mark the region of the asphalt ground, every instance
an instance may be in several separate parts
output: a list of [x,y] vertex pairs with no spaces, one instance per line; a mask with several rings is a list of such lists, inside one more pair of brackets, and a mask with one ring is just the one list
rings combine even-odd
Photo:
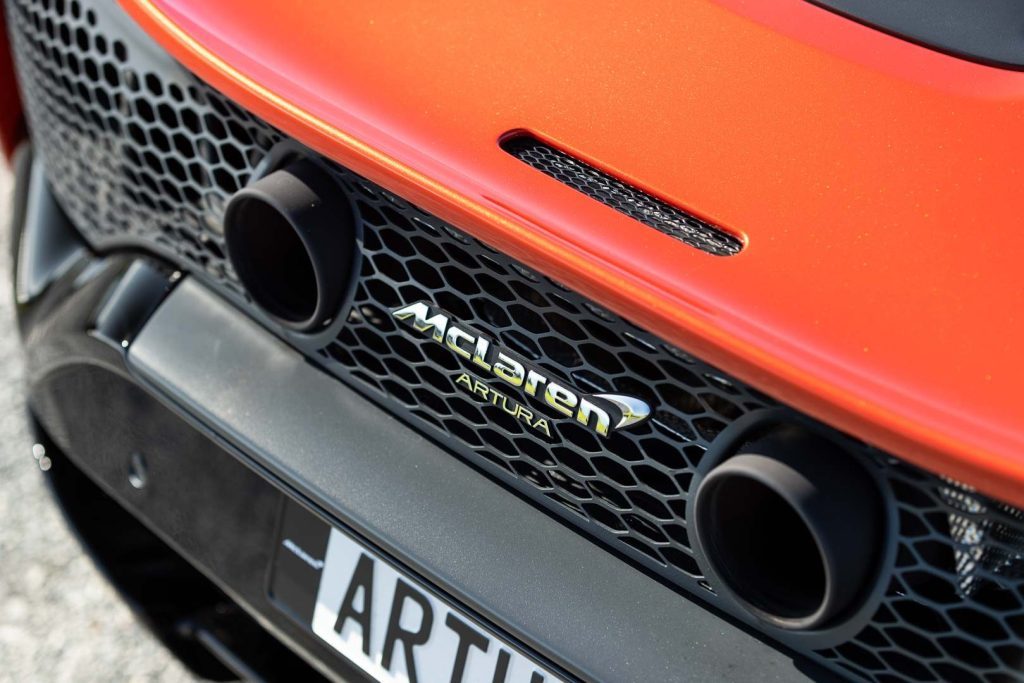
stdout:
[[0,681],[190,681],[195,680],[139,623],[98,572],[65,525],[45,487],[42,473],[31,453],[32,440],[25,421],[21,351],[13,319],[13,299],[8,258],[12,180],[9,169],[0,161],[0,308]]

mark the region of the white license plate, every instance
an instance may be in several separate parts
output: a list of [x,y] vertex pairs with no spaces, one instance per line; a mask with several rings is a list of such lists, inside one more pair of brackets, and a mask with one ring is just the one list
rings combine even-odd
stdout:
[[291,502],[285,510],[271,585],[271,595],[298,619],[305,620],[316,635],[377,681],[391,683],[476,682],[493,683],[551,683],[562,680],[461,610],[453,607],[421,584],[342,531],[331,527]]

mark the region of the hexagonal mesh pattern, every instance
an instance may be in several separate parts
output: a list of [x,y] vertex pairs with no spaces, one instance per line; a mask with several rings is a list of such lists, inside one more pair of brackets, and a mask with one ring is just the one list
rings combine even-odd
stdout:
[[885,460],[886,472],[898,505],[899,546],[886,593],[871,622],[851,641],[818,654],[847,671],[872,680],[961,681],[1024,681],[1024,512],[989,499],[965,487],[889,459]]
[[[312,353],[320,365],[525,496],[674,585],[716,604],[719,599],[691,551],[684,505],[705,451],[727,425],[752,410],[777,405],[770,399],[343,168],[332,166],[340,187],[354,203],[362,224],[360,277],[340,337]],[[220,222],[224,200],[249,178],[267,150],[283,137],[187,73],[160,53],[105,0],[6,0],[18,67],[34,137],[61,205],[90,242],[98,247],[141,246],[165,256],[246,304],[221,247]],[[895,562],[885,569],[888,586],[872,618],[853,638],[827,649],[803,652],[837,671],[868,680],[947,680],[996,681],[1020,679],[1024,660],[1024,513],[861,445],[857,455],[882,474],[897,503],[899,539]],[[487,377],[443,347],[396,325],[388,309],[419,300],[428,300],[544,368],[552,376],[583,391],[635,394],[656,407],[652,420],[604,439],[552,413],[550,438],[504,412],[503,403],[480,400],[452,381],[462,372],[486,382]],[[504,392],[517,401],[531,401],[512,390]]]
[[113,13],[101,3],[72,0],[13,0],[7,3],[12,39],[35,142],[47,160],[47,175],[68,215],[95,247],[108,247],[131,243],[154,245],[166,255],[189,261],[211,278],[236,289],[234,276],[225,258],[220,225],[225,200],[247,182],[254,166],[281,136],[213,90],[202,86],[154,45],[120,13]]
[[744,245],[741,241],[727,232],[610,175],[581,160],[526,134],[512,136],[502,141],[502,148],[525,163],[566,185],[644,224],[696,248],[716,256],[729,256],[738,253]]

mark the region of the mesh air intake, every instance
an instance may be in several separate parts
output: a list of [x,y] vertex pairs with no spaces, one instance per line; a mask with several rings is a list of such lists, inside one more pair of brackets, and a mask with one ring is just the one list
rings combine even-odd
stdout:
[[508,137],[500,143],[503,149],[525,163],[583,194],[647,226],[712,255],[729,256],[739,253],[744,245],[739,239],[725,231],[596,168],[591,165],[531,136],[523,134]]

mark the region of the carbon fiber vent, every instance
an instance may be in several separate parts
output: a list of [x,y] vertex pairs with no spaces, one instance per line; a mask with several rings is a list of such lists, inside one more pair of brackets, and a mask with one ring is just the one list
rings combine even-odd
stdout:
[[[349,171],[331,165],[335,179],[355,207],[362,234],[358,283],[337,336],[302,348],[321,366],[538,505],[670,584],[721,607],[723,603],[692,552],[686,510],[693,482],[707,466],[706,452],[739,418],[778,404],[758,392]],[[224,198],[249,180],[266,151],[283,136],[165,58],[106,0],[5,0],[33,136],[59,200],[87,240],[99,250],[130,246],[160,253],[246,307],[246,299],[223,254],[220,230]],[[786,641],[789,646],[849,676],[870,680],[1017,681],[1024,666],[1024,513],[858,443],[847,444],[856,457],[879,474],[893,503],[897,539],[884,567],[884,580],[863,621],[826,641]],[[550,440],[453,383],[453,376],[464,372],[484,381],[473,365],[394,324],[390,308],[422,299],[440,307],[540,365],[546,372],[584,391],[611,391],[639,395],[657,408],[652,420],[604,440],[568,421],[555,422]]]
[[508,137],[500,143],[503,149],[520,160],[560,182],[646,225],[707,253],[718,256],[736,255],[743,247],[742,242],[734,236],[667,203],[531,136],[523,134]]

